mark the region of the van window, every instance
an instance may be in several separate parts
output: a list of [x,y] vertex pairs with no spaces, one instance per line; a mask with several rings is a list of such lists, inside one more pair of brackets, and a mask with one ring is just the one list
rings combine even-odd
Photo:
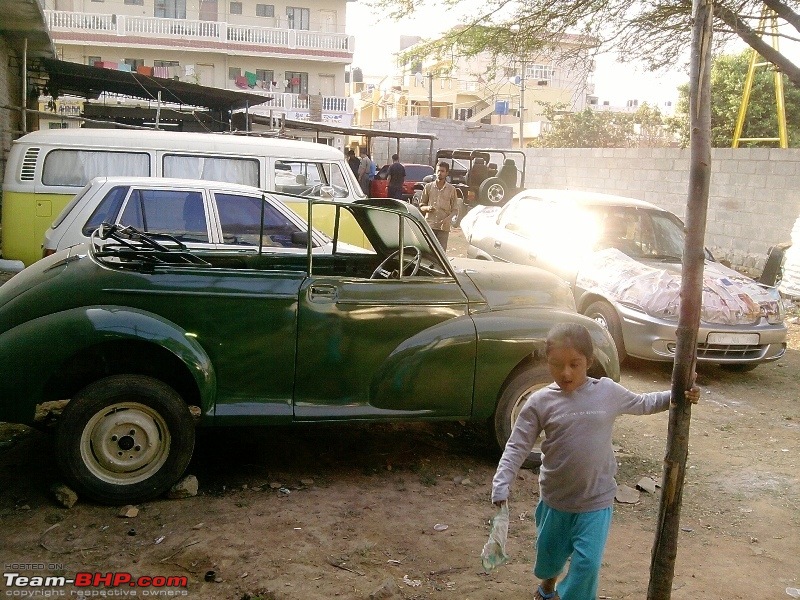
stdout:
[[349,194],[344,175],[339,164],[333,163],[325,163],[281,160],[277,160],[275,164],[275,191],[315,197],[321,197],[321,186],[334,186],[334,197],[346,198]]
[[87,222],[82,229],[82,233],[88,237],[104,222],[112,224],[115,223],[125,198],[130,188],[127,186],[116,186],[109,191],[104,198],[100,201]]
[[259,162],[255,159],[192,156],[184,155],[163,155],[163,173],[164,177],[220,181],[259,187]]
[[209,243],[208,229],[202,193],[194,191],[148,190],[134,190],[127,201],[119,224],[132,226],[142,231],[155,232],[167,232],[179,240],[186,242],[196,242]]
[[135,176],[150,177],[150,156],[146,153],[138,153],[82,150],[53,150],[45,157],[42,175],[42,184],[53,186],[83,186],[96,176]]
[[223,243],[228,244],[258,246],[261,229],[261,206],[263,201],[263,246],[282,247],[288,248],[295,247],[305,248],[305,244],[292,244],[292,234],[302,231],[297,225],[288,219],[269,203],[257,197],[220,193],[216,193],[215,197],[223,235]]
[[325,165],[326,169],[325,170],[328,182],[334,189],[334,198],[346,198],[349,194],[344,175],[339,164],[335,163]]

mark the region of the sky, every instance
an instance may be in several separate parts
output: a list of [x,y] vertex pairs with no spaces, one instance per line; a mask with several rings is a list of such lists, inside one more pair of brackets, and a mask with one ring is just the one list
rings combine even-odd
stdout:
[[[361,0],[347,4],[347,33],[356,37],[353,67],[360,67],[365,76],[387,74],[393,70],[394,60],[393,55],[399,51],[399,39],[401,35],[418,35],[422,37],[432,37],[458,23],[457,12],[452,10],[448,12],[432,2],[412,17],[398,22],[380,14]],[[612,106],[625,106],[628,100],[638,99],[640,104],[646,101],[660,105],[667,101],[677,102],[678,86],[688,81],[688,70],[653,74],[630,64],[621,64],[611,54],[597,57],[594,76],[595,94],[601,102],[608,100]]]

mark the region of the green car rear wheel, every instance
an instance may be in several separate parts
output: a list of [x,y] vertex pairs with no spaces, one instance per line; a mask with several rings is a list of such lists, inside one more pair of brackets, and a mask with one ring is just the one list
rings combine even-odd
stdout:
[[191,458],[194,446],[194,425],[187,405],[173,389],[159,380],[139,375],[115,375],[96,381],[77,393],[64,410],[56,436],[57,461],[67,481],[81,493],[101,503],[110,504],[136,503],[156,497],[168,490],[183,474]]
[[[493,421],[493,428],[495,440],[502,451],[511,434],[513,426],[529,395],[539,389],[551,383],[552,379],[546,366],[542,364],[528,367],[514,375],[505,385],[498,402]],[[541,451],[540,444],[544,436],[543,432],[536,442],[530,455],[522,465],[532,469],[541,465]]]

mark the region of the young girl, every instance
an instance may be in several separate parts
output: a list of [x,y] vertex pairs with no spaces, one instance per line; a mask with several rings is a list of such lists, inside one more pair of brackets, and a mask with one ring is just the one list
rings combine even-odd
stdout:
[[[580,324],[568,323],[555,326],[549,333],[546,344],[547,361],[554,383],[532,394],[522,408],[498,465],[493,481],[492,502],[499,506],[507,501],[510,486],[541,431],[546,432],[542,447],[542,464],[539,477],[540,499],[535,514],[537,528],[535,576],[542,579],[534,595],[535,600],[592,600],[596,598],[601,560],[610,526],[616,487],[615,476],[618,466],[611,446],[614,419],[621,414],[651,414],[669,409],[671,391],[636,394],[607,378],[595,379],[586,376],[593,359],[593,344],[588,330]],[[685,397],[694,404],[699,401],[699,388],[692,387]],[[570,569],[556,590],[556,581],[571,556]]]

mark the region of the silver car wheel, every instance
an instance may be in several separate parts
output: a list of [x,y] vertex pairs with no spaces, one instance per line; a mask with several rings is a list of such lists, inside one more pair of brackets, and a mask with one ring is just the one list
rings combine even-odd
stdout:
[[171,440],[167,424],[159,413],[147,406],[136,402],[121,402],[110,406],[106,409],[95,414],[87,423],[83,430],[80,441],[80,450],[83,461],[89,471],[100,480],[112,484],[131,484],[148,478],[160,470],[168,457]]

